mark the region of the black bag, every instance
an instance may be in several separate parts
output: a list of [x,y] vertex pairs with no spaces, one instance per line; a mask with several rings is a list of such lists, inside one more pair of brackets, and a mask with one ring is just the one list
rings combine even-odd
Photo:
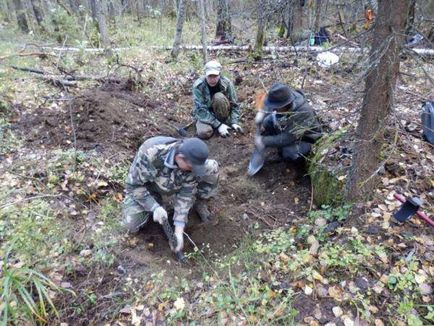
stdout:
[[421,120],[422,118],[423,135],[426,140],[430,143],[434,145],[434,101],[428,101],[423,105],[422,109]]

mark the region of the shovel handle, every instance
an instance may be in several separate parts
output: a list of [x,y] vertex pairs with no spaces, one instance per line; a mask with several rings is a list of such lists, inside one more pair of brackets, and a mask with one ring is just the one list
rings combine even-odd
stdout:
[[[423,211],[419,211],[419,209],[416,213],[418,217],[422,219],[433,227],[434,227],[434,221],[427,216]],[[403,195],[396,193],[395,192],[394,196],[396,199],[402,203],[405,203],[406,201],[405,197]]]

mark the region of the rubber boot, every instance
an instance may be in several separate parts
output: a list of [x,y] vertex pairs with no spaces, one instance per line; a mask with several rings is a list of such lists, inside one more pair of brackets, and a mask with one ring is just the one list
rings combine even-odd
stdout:
[[206,223],[207,222],[211,221],[212,217],[210,212],[208,208],[207,202],[204,200],[198,200],[194,205],[194,209],[199,216],[202,222]]

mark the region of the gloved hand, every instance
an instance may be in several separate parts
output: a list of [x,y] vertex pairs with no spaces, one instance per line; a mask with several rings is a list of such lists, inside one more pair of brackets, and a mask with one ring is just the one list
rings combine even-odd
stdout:
[[159,206],[153,211],[153,218],[154,222],[157,222],[162,225],[165,220],[167,220],[168,216],[166,211],[163,207]]
[[184,229],[185,226],[177,225],[175,225],[175,236],[177,240],[177,245],[174,251],[176,253],[182,250],[183,249],[184,241],[183,237]]
[[230,127],[225,124],[221,124],[218,128],[218,130],[219,134],[223,137],[225,137],[229,135],[229,131]]
[[231,125],[232,129],[233,129],[237,132],[243,133],[244,132],[242,127],[240,125],[236,124],[233,124]]
[[255,138],[255,145],[258,150],[263,151],[261,150],[265,149],[265,144],[264,146],[263,140],[261,135],[256,135]]

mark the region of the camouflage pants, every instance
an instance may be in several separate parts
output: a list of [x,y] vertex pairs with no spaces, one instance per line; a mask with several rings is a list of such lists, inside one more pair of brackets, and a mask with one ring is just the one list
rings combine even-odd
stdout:
[[[134,233],[138,232],[140,228],[146,224],[152,214],[144,210],[142,206],[137,203],[128,193],[123,202],[123,224],[129,232]],[[198,199],[208,199],[216,195],[217,191],[219,175],[218,172],[218,163],[214,160],[207,160],[205,164],[206,166],[206,175],[200,179],[193,200]],[[153,194],[154,198],[161,203],[162,202],[162,198],[160,194]]]
[[[230,114],[230,102],[224,94],[219,92],[213,96],[211,106],[213,112],[216,118],[221,122],[223,122],[227,120]],[[204,123],[200,121],[197,121],[196,126],[197,136],[202,139],[207,139],[212,137],[214,130],[212,126],[208,124]]]

